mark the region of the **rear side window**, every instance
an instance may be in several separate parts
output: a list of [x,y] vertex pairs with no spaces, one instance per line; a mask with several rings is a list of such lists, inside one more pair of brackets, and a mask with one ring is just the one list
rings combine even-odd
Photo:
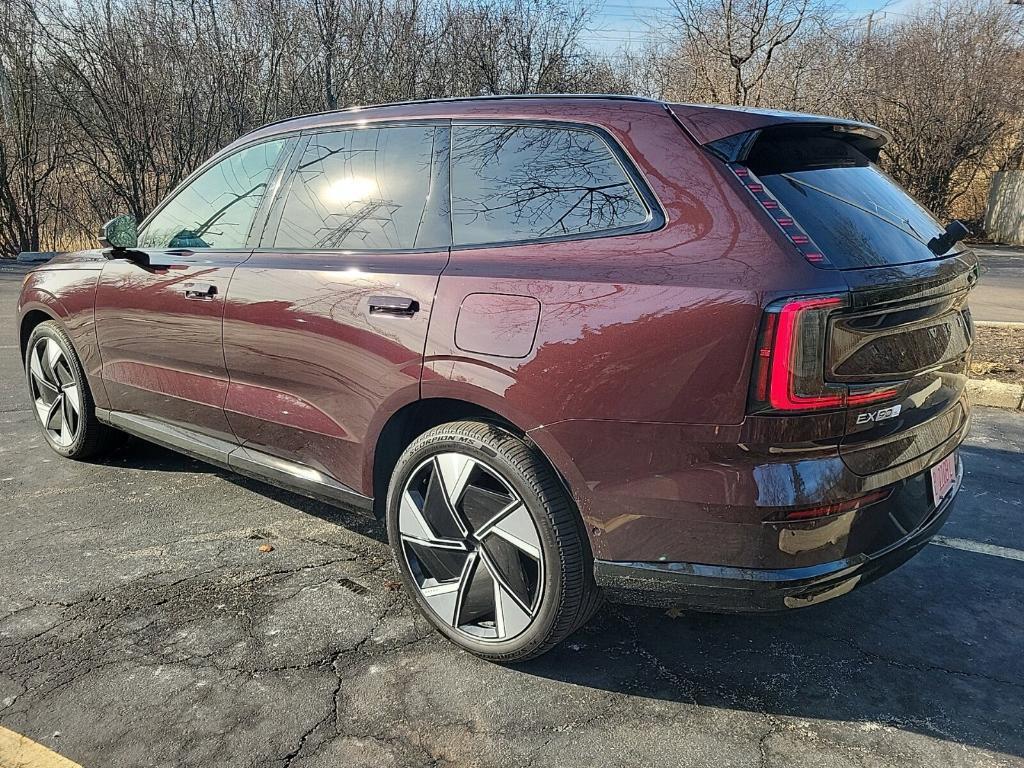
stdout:
[[424,241],[437,238],[435,226],[424,226],[432,175],[436,129],[432,125],[365,129],[339,130],[310,136],[292,176],[284,201],[275,247],[306,249],[397,250],[448,244]]
[[640,195],[607,143],[597,134],[581,129],[506,125],[457,125],[452,128],[452,155],[451,166],[453,239],[459,245],[497,243],[596,233],[644,224],[650,214]]
[[205,171],[177,193],[147,224],[139,236],[139,247],[158,248],[245,248],[251,225],[284,145],[284,141],[278,140],[249,147],[236,152]]
[[819,130],[768,131],[756,142],[746,164],[831,262],[841,269],[847,269],[907,263],[935,258],[927,243],[945,231],[934,218],[869,158],[845,139]]

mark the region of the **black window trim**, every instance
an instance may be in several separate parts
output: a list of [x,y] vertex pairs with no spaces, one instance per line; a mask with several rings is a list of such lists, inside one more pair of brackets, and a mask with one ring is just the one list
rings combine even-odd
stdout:
[[[180,182],[139,225],[140,232],[175,198],[197,178],[215,165],[244,150],[272,141],[285,141],[265,194],[254,216],[245,246],[237,248],[213,248],[219,252],[376,254],[381,253],[430,253],[446,250],[466,250],[597,239],[653,232],[665,227],[666,219],[662,205],[630,155],[606,129],[593,124],[558,119],[442,118],[437,117],[339,123],[286,131],[246,142],[227,152],[219,151]],[[445,180],[448,190],[449,244],[409,249],[324,249],[279,248],[274,245],[285,195],[307,139],[311,135],[343,131],[416,126],[432,126],[448,130],[449,143],[443,154],[447,162]],[[454,237],[451,173],[452,141],[455,126],[505,126],[509,125],[585,131],[595,135],[604,142],[640,197],[648,212],[646,219],[636,224],[581,233],[478,243],[455,244]]]
[[253,249],[253,240],[257,223],[264,224],[264,216],[268,209],[268,200],[277,194],[274,184],[279,182],[283,168],[293,152],[295,140],[299,136],[299,131],[290,131],[249,141],[236,147],[229,152],[222,150],[214,154],[176,185],[164,198],[143,220],[138,226],[137,231],[141,234],[157,215],[204,173],[241,152],[263,144],[280,141],[284,143],[267,184],[267,189],[254,213],[244,245],[239,247],[225,248],[215,246],[208,248],[171,248],[170,246],[146,247],[141,250],[177,250],[199,253],[204,251],[232,253],[248,252]]
[[[508,119],[492,118],[466,119],[460,118],[451,120],[452,138],[458,126],[514,126],[552,128],[566,130],[576,130],[593,134],[605,144],[634,188],[648,212],[646,219],[636,224],[609,228],[583,233],[572,233],[546,237],[460,244],[454,242],[454,223],[452,223],[453,239],[452,250],[483,249],[607,238],[657,231],[665,226],[666,220],[661,204],[629,154],[607,130],[599,126],[574,121],[551,119]],[[449,153],[449,163],[451,164],[454,151],[453,146]],[[449,200],[449,217],[453,206],[453,201]],[[453,194],[453,185],[449,182],[449,194]]]
[[267,191],[262,200],[255,217],[247,241],[248,250],[253,251],[257,249],[263,237],[270,222],[275,203],[286,180],[292,163],[297,156],[299,147],[302,143],[302,136],[298,133],[287,135],[287,142],[269,183]]
[[[450,132],[451,120],[446,118],[426,118],[342,123],[310,127],[297,132],[297,139],[281,180],[275,191],[274,199],[268,210],[262,234],[254,248],[255,253],[351,255],[438,253],[448,251],[452,246],[452,230],[450,210]],[[395,128],[401,127],[432,127],[448,132],[448,143],[446,147],[435,144],[433,162],[444,161],[444,168],[431,175],[430,194],[434,183],[441,179],[448,190],[448,242],[432,246],[397,249],[316,248],[282,247],[275,244],[283,213],[284,203],[293,180],[296,169],[311,136],[350,131]],[[437,214],[438,196],[432,194],[433,200],[430,205],[430,213]]]

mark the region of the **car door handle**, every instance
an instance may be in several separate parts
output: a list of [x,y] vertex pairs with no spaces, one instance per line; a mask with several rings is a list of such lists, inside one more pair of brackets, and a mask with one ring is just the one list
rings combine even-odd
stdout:
[[215,297],[217,293],[217,286],[211,283],[186,282],[181,286],[186,299],[211,299]]
[[384,314],[398,316],[411,316],[420,310],[418,302],[413,299],[406,297],[382,296],[371,296],[369,299],[369,313],[372,315]]

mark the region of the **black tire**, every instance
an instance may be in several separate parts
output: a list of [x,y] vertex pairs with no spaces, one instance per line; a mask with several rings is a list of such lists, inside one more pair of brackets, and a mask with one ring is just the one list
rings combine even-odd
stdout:
[[[412,594],[422,612],[438,630],[461,647],[481,657],[500,662],[523,661],[545,653],[586,622],[599,605],[600,593],[594,581],[592,554],[579,512],[558,476],[535,448],[500,426],[478,421],[459,421],[433,428],[413,441],[399,459],[392,476],[387,499],[387,523],[389,538],[406,589]],[[433,471],[435,457],[454,454],[469,457],[475,464],[466,473],[490,483],[496,473],[518,497],[511,503],[524,505],[534,524],[542,555],[538,561],[532,617],[526,627],[517,634],[502,640],[502,629],[495,629],[496,638],[484,639],[471,636],[459,624],[461,597],[456,597],[453,623],[447,623],[434,611],[421,590],[421,581],[440,589],[437,579],[427,580],[410,542],[415,541],[400,532],[401,502],[409,484],[417,482],[417,473]],[[473,528],[468,511],[469,490],[485,494],[468,479],[461,495],[446,509],[464,507],[457,515],[467,527]],[[491,571],[494,603],[501,602],[499,569]],[[476,544],[481,565],[500,562],[485,556],[492,545]],[[426,506],[429,490],[418,496],[424,507],[418,521],[427,522]],[[506,537],[499,532],[500,545],[508,549]],[[481,628],[465,625],[474,631],[486,631]],[[507,626],[499,619],[495,620],[498,626]],[[530,557],[519,557],[529,565]],[[488,530],[486,523],[477,530]]]
[[[25,351],[25,370],[30,399],[43,435],[50,447],[58,454],[64,457],[79,460],[87,459],[108,451],[114,441],[115,431],[96,420],[94,401],[79,358],[71,341],[61,326],[54,321],[45,321],[34,328],[29,338]],[[41,344],[45,347],[48,343],[58,345],[61,354],[54,369],[57,382],[63,385],[60,389],[74,392],[79,406],[77,418],[69,419],[68,437],[62,440],[60,430],[51,430],[45,425],[38,405],[40,392],[46,388],[33,373],[33,357]],[[52,372],[49,368],[44,378]]]

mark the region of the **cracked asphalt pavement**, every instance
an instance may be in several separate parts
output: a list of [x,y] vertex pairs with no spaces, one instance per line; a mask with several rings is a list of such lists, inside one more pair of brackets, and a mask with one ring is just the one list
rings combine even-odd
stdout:
[[[13,333],[0,335],[0,723],[86,766],[640,766],[1024,766],[1024,561],[935,545],[886,578],[820,607],[774,616],[716,616],[607,605],[587,627],[539,661],[503,668],[459,651],[429,629],[400,589],[381,526],[362,517],[243,479],[133,439],[109,460],[92,464],[62,460],[48,450],[31,417]],[[977,409],[974,430],[964,450],[966,484],[944,536],[1015,550],[1024,549],[1022,513],[1024,414]],[[0,321],[10,328],[21,271],[0,265]]]

